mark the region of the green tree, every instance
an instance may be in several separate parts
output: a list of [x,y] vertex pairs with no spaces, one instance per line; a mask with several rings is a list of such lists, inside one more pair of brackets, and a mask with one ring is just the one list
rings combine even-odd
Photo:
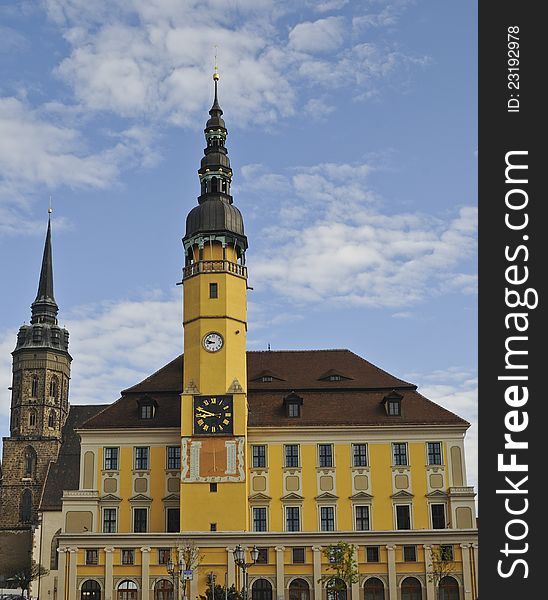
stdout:
[[355,553],[356,547],[352,544],[340,540],[338,543],[326,546],[322,549],[322,553],[327,559],[329,563],[327,568],[330,572],[323,575],[318,581],[324,584],[326,588],[334,592],[337,600],[341,591],[346,590],[354,583],[358,582],[359,577]]
[[32,560],[31,564],[14,574],[9,580],[22,589],[21,599],[25,597],[25,591],[28,599],[30,584],[40,576],[46,575],[50,572],[41,565]]
[[431,555],[431,561],[430,565],[427,565],[427,579],[434,584],[436,598],[440,598],[440,592],[439,585],[442,579],[455,571],[456,566],[453,558],[452,547],[439,546],[438,548],[432,548]]
[[[181,546],[178,547],[177,552],[178,558],[184,570],[189,571],[194,571],[199,565],[203,558],[203,555],[200,555],[199,549],[193,540],[183,540]],[[189,580],[183,579],[182,583],[183,589],[183,598],[188,598]],[[182,572],[181,577],[182,579]]]
[[227,591],[227,589],[225,586],[216,584],[214,587],[214,594],[211,585],[206,589],[205,595],[200,595],[200,600],[243,600],[243,596],[241,592],[236,589],[234,585],[230,586]]

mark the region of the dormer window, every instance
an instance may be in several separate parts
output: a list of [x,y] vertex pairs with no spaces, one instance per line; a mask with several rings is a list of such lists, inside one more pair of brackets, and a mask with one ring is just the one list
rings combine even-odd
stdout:
[[294,418],[301,417],[301,407],[303,403],[303,399],[295,393],[293,392],[284,399],[284,405],[287,417]]
[[337,382],[345,380],[351,380],[352,378],[346,375],[335,369],[331,369],[322,374],[318,379],[319,381],[332,382]]
[[399,394],[393,390],[392,392],[383,399],[383,401],[387,415],[393,417],[398,416],[402,416],[402,403],[403,395]]
[[330,375],[328,380],[331,381],[341,381],[342,377],[339,375]]
[[137,400],[138,404],[139,418],[142,420],[153,419],[157,405],[156,401],[148,397]]
[[273,377],[272,376],[268,376],[264,375],[266,376],[261,377],[261,382],[271,382],[273,381]]

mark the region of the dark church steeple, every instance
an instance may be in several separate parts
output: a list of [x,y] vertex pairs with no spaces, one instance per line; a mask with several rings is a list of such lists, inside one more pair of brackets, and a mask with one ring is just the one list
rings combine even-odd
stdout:
[[38,502],[49,463],[56,460],[61,442],[61,432],[69,410],[68,401],[71,359],[68,349],[69,332],[57,324],[58,307],[54,297],[52,251],[51,219],[49,217],[36,298],[31,306],[31,321],[19,329],[16,346],[13,352],[13,369],[10,429],[10,437],[3,440],[3,471],[2,492],[0,500],[0,527],[16,527],[29,526],[36,522]]
[[216,69],[213,76],[214,84],[214,99],[204,131],[207,145],[198,171],[202,193],[198,198],[198,205],[191,210],[187,216],[184,243],[188,262],[190,248],[196,244],[202,245],[206,239],[214,238],[237,249],[238,257],[242,259],[247,248],[247,239],[244,233],[244,225],[241,213],[233,203],[231,192],[232,172],[226,144],[228,133],[222,116],[223,112],[218,101],[218,87],[219,75]]
[[48,225],[44,249],[41,269],[38,290],[36,298],[31,306],[32,312],[31,324],[44,323],[57,324],[57,319],[58,307],[54,299],[53,278],[52,252],[51,245],[51,218],[48,218]]

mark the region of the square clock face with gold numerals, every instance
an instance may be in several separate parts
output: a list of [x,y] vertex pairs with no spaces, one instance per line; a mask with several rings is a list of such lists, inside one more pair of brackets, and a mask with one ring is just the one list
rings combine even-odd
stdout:
[[193,409],[193,426],[194,434],[211,435],[232,435],[233,431],[233,397],[230,395],[218,395],[214,396],[194,396]]

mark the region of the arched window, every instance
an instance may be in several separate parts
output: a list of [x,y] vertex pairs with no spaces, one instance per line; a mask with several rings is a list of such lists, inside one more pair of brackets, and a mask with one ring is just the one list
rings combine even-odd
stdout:
[[264,579],[259,579],[254,581],[252,587],[252,600],[272,600],[272,585],[268,580]]
[[15,409],[12,414],[12,427],[13,429],[17,429],[19,426],[19,411],[16,409]]
[[25,489],[22,494],[20,504],[20,521],[23,523],[30,523],[32,516],[32,493],[29,489]]
[[38,375],[34,374],[32,377],[31,390],[31,397],[36,398],[38,397]]
[[138,596],[138,591],[137,584],[130,580],[123,580],[118,586],[118,591],[117,600],[137,600]]
[[161,579],[156,582],[154,589],[154,600],[173,600],[173,586],[172,582],[166,579]]
[[449,576],[445,576],[440,580],[439,585],[439,600],[459,600],[459,588],[458,583],[453,577]]
[[308,583],[302,579],[295,579],[290,583],[289,588],[289,600],[309,600],[310,596],[310,591]]
[[101,590],[100,586],[98,582],[94,580],[86,580],[83,584],[81,588],[81,600],[101,600]]
[[58,529],[53,537],[51,542],[50,561],[50,570],[58,570],[58,560],[59,552],[58,554],[59,544],[59,537],[61,533],[61,529]]
[[49,393],[50,397],[57,399],[58,397],[59,384],[57,376],[53,376],[50,382],[50,389]]
[[327,588],[327,600],[346,600],[347,596],[347,587],[344,581],[341,579],[336,578],[328,583]]
[[384,591],[384,586],[383,582],[379,579],[375,577],[371,577],[365,582],[364,589],[364,600],[385,600]]
[[419,580],[413,577],[408,577],[403,580],[401,587],[401,596],[402,600],[422,600],[422,589],[421,584]]
[[213,176],[211,180],[211,191],[214,192],[218,192],[218,181],[217,177]]
[[53,410],[51,410],[49,414],[48,421],[48,427],[54,428],[56,425],[56,412]]
[[35,427],[36,425],[36,411],[32,410],[30,411],[29,412],[29,426],[31,427]]
[[28,446],[25,450],[24,459],[24,466],[25,476],[32,476],[35,474],[35,470],[36,466],[37,456],[36,452],[32,446]]

